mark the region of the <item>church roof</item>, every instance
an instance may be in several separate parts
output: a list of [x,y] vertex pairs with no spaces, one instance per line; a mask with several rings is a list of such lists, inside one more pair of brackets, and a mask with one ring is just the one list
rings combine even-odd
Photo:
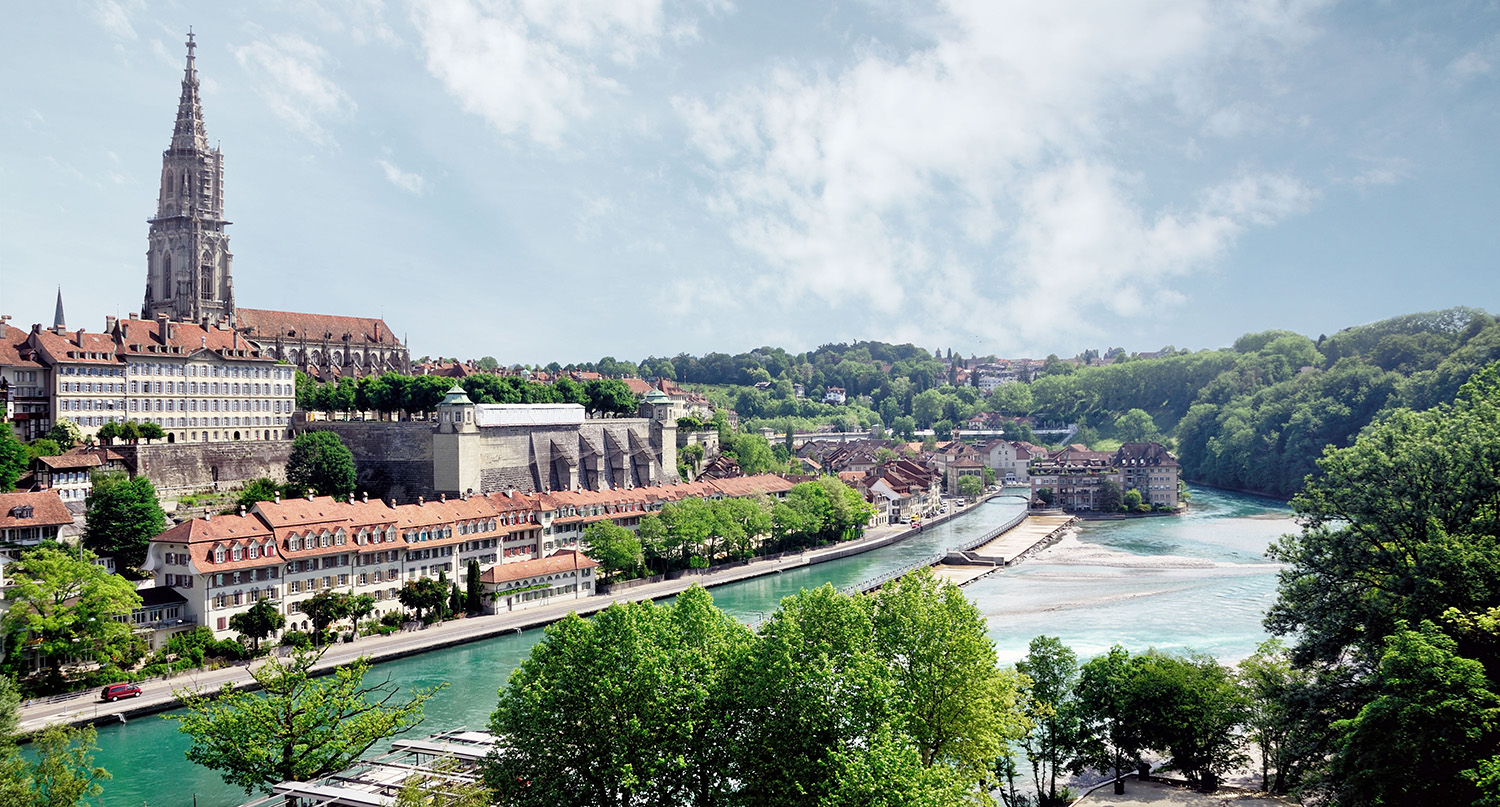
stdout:
[[358,342],[399,346],[399,340],[395,339],[389,326],[380,318],[358,317],[290,312],[244,308],[236,308],[237,329],[254,339],[271,340],[281,338],[315,340],[342,340],[347,333],[351,345]]

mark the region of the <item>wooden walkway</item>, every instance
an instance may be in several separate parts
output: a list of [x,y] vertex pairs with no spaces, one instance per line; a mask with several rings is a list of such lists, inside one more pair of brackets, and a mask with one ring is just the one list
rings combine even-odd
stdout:
[[963,586],[1017,563],[1055,542],[1077,519],[1072,516],[1056,514],[1032,515],[984,544],[967,551],[950,553],[934,566],[934,573],[939,577]]

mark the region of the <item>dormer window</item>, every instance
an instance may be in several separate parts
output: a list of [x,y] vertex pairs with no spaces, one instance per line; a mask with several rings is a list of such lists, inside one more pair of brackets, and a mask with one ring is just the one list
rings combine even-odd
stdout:
[[224,563],[226,559],[226,554],[224,549],[221,547],[214,550],[214,563],[219,564]]
[[251,544],[247,549],[247,555],[248,559],[258,559],[260,552],[258,545]]
[[232,549],[232,553],[231,553],[233,561],[239,561],[243,559],[243,551],[241,547],[236,546]]
[[268,557],[276,556],[276,547],[274,542],[268,542],[264,548],[264,554]]

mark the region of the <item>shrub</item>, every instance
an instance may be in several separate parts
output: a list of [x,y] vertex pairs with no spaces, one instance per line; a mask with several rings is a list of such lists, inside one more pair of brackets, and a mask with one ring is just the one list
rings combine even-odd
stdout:
[[283,634],[280,641],[280,645],[305,650],[311,649],[313,646],[312,638],[304,632],[292,630]]
[[393,627],[399,627],[404,620],[402,612],[396,611],[389,611],[382,615],[379,621],[382,626]]

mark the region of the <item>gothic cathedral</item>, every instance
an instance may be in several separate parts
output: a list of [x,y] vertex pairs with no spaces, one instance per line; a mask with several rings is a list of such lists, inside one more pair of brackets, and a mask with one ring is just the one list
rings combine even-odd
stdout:
[[219,149],[209,145],[201,105],[192,34],[188,33],[187,60],[173,136],[169,148],[164,151],[158,207],[155,217],[149,220],[147,284],[142,312],[148,322],[163,314],[174,320],[228,328],[236,326],[231,272],[232,260],[224,216],[223,156]]

